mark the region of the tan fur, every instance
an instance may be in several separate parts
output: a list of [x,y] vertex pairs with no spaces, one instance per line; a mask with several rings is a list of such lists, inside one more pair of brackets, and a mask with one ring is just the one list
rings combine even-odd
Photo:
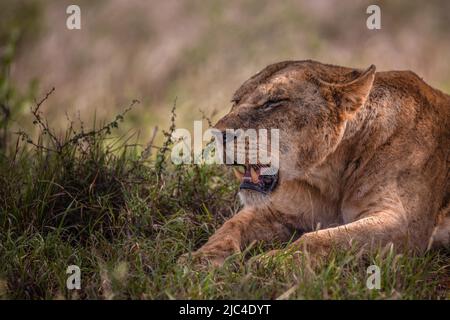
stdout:
[[[288,241],[295,232],[304,234],[287,249],[306,250],[316,255],[327,254],[333,247],[345,249],[355,245],[366,251],[392,243],[399,250],[423,252],[430,247],[449,245],[450,220],[449,216],[450,190],[450,97],[428,85],[411,71],[375,72],[374,65],[365,71],[307,61],[288,61],[271,65],[245,82],[233,97],[234,104],[231,111],[217,123],[216,128],[223,130],[227,128],[280,128],[280,159],[279,184],[269,196],[248,189],[240,192],[245,207],[221,227],[195,255],[220,265],[228,255],[241,250],[254,241]],[[263,107],[268,100],[286,100],[272,109]]]

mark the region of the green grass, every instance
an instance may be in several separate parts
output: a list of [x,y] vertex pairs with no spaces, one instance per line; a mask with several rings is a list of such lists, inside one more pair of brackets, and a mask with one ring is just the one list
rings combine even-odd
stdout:
[[[50,129],[38,108],[34,109],[35,125],[41,133],[37,140],[33,140],[24,132],[14,148],[0,156],[0,297],[14,299],[309,299],[449,299],[449,251],[430,252],[423,256],[398,255],[393,250],[385,249],[368,257],[361,257],[354,252],[334,252],[323,265],[311,266],[306,256],[301,262],[294,262],[286,256],[277,256],[266,264],[248,263],[249,258],[263,252],[263,247],[258,245],[242,254],[230,257],[223,267],[215,269],[199,269],[187,262],[184,266],[176,262],[179,256],[196,249],[232,214],[240,208],[236,196],[237,187],[230,174],[223,167],[209,166],[173,166],[168,159],[171,144],[167,143],[161,148],[150,148],[155,154],[147,158],[142,156],[143,148],[131,143],[129,137],[111,138],[111,132],[123,119],[121,114],[111,122],[87,131],[80,125],[77,131],[72,124],[61,139]],[[73,264],[81,268],[81,290],[66,290],[66,267]],[[370,290],[366,288],[367,266],[377,264],[381,269],[381,290]]]

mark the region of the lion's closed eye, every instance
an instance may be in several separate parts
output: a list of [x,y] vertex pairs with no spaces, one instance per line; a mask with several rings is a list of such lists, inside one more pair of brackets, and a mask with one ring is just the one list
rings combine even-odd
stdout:
[[262,106],[262,110],[264,111],[268,111],[274,108],[279,106],[288,101],[288,99],[270,99],[272,100],[267,100]]

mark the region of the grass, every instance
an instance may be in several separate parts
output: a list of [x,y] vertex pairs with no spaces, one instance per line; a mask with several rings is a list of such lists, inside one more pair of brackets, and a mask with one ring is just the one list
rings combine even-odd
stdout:
[[[236,185],[231,176],[224,168],[213,166],[175,166],[169,162],[170,144],[168,140],[161,148],[151,145],[143,147],[131,142],[134,136],[113,137],[114,129],[123,121],[123,113],[108,123],[86,130],[82,122],[76,126],[72,121],[64,137],[58,137],[48,124],[39,110],[46,97],[32,109],[34,124],[40,133],[37,140],[33,140],[26,132],[20,132],[16,145],[0,156],[0,297],[8,299],[449,299],[449,251],[430,252],[423,256],[398,255],[392,249],[386,248],[368,257],[360,257],[356,252],[334,252],[324,264],[312,267],[307,258],[295,263],[285,256],[277,256],[265,265],[248,263],[249,258],[263,252],[264,248],[258,245],[243,253],[230,257],[221,269],[198,269],[188,262],[184,265],[177,263],[178,257],[201,246],[214,231],[231,215],[240,208],[236,198]],[[377,264],[381,269],[381,290],[370,290],[366,288],[367,266]],[[81,268],[81,290],[66,290],[67,267],[74,264]],[[165,136],[169,137],[174,127],[174,113],[171,127]]]

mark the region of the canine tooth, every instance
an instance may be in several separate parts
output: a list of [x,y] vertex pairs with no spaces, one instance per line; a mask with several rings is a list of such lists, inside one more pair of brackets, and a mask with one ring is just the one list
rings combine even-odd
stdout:
[[240,171],[235,168],[233,168],[233,170],[234,174],[239,181],[241,181],[244,175],[244,174],[240,172]]
[[258,183],[259,181],[259,175],[252,166],[250,169],[251,176],[252,178],[252,182],[254,183]]

